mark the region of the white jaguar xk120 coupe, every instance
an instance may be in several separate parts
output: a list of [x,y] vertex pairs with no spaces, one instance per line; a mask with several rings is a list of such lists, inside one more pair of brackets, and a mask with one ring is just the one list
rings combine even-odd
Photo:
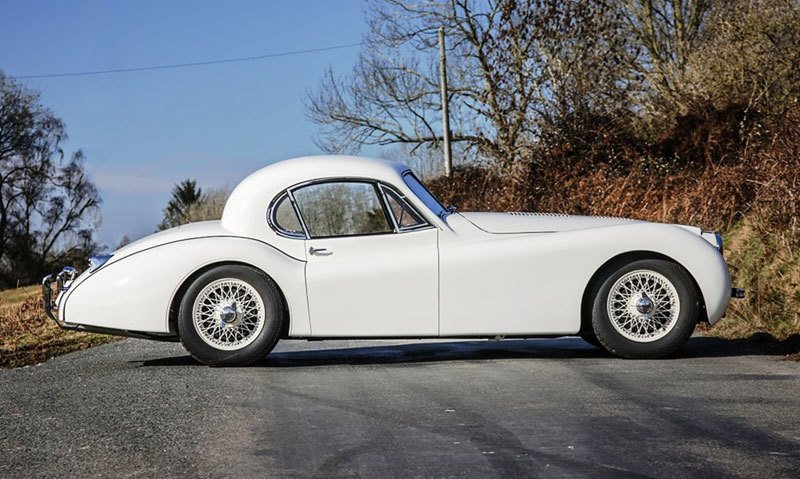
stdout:
[[741,297],[744,291],[732,288],[719,234],[687,226],[660,224],[616,218],[530,213],[457,213],[441,204],[404,164],[356,157],[321,156],[292,159],[261,168],[238,184],[228,200],[221,220],[189,224],[146,237],[105,256],[93,257],[83,274],[70,266],[43,281],[44,310],[64,329],[179,341],[200,362],[219,365],[245,365],[266,356],[280,338],[510,338],[578,335],[616,355],[631,358],[655,358],[673,353],[686,342],[698,322],[714,323],[722,317],[732,296]]

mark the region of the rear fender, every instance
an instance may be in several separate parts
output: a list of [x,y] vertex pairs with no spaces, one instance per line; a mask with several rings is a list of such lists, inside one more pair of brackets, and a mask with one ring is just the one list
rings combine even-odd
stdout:
[[182,240],[155,246],[135,253],[105,265],[94,272],[81,275],[59,301],[59,318],[62,323],[155,333],[169,333],[169,310],[180,288],[195,272],[217,263],[239,263],[249,265],[264,272],[273,279],[284,295],[291,320],[290,335],[309,335],[310,329],[304,278],[305,262],[291,257],[265,243],[253,239],[237,237],[205,237]]

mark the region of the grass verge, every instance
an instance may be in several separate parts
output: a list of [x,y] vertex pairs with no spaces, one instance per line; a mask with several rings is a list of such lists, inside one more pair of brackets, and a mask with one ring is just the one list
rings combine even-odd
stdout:
[[742,346],[768,354],[785,355],[787,360],[800,361],[800,253],[797,249],[800,244],[800,232],[794,227],[776,230],[771,228],[756,215],[752,215],[740,222],[725,235],[726,249],[725,255],[731,271],[733,285],[745,288],[746,295],[743,300],[732,300],[724,318],[712,327],[702,329],[706,334],[734,340]]
[[61,330],[53,321],[46,317],[41,300],[41,290],[37,285],[0,292],[0,368],[10,368],[40,363],[55,356],[105,343],[118,339],[112,336],[73,332]]

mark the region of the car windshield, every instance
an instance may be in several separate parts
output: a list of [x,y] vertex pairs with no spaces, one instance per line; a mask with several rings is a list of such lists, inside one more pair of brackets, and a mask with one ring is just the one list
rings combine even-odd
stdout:
[[409,171],[404,174],[403,177],[407,185],[418,198],[436,215],[440,217],[447,213],[448,211],[436,197],[418,180],[414,174]]

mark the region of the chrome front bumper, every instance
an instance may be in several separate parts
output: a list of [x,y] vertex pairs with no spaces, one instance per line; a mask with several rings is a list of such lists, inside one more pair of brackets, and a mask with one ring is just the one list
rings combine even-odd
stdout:
[[[48,317],[55,321],[59,327],[66,329],[74,329],[61,322],[58,315],[59,301],[61,295],[67,291],[77,275],[77,271],[74,267],[66,266],[56,275],[49,275],[42,279],[42,297],[44,310]],[[56,283],[56,299],[53,298],[53,283]]]

